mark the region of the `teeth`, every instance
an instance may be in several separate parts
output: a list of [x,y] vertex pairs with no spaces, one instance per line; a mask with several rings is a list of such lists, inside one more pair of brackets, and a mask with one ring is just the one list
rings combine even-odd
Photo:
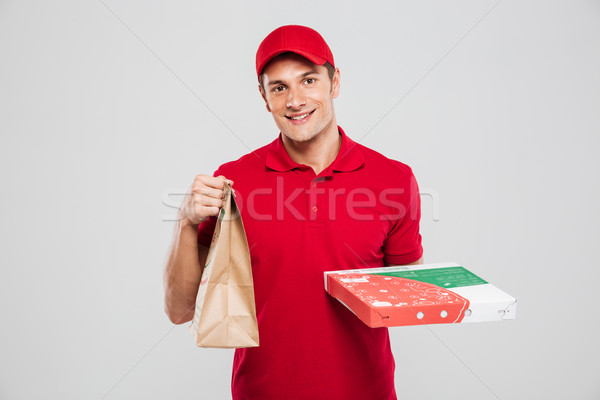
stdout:
[[310,114],[311,113],[308,113],[304,114],[300,116],[294,117],[289,117],[293,120],[299,120],[304,118]]

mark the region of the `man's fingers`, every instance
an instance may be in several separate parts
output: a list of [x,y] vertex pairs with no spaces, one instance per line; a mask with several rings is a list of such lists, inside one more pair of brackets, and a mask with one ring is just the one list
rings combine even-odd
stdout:
[[222,199],[220,198],[212,198],[214,197],[203,196],[199,194],[195,194],[194,197],[194,203],[196,206],[211,207],[218,207],[218,208],[222,207]]
[[212,177],[207,175],[198,175],[195,180],[195,184],[200,183],[212,188],[218,189],[222,189],[228,181],[232,183],[234,182],[228,180],[223,176]]
[[222,178],[224,180],[224,184],[225,182],[231,184],[233,187],[234,181],[231,180],[226,178],[225,176],[221,175],[216,178]]
[[217,216],[219,212],[220,208],[216,207],[207,207],[208,211],[208,215],[215,216]]
[[214,216],[218,215],[220,208],[215,206],[202,206],[198,205],[197,214],[205,217],[203,219],[209,216]]
[[224,192],[222,189],[217,189],[205,186],[194,185],[192,188],[192,193],[196,195],[202,195],[213,198],[219,199],[223,198]]
[[226,179],[223,175],[215,177],[204,175],[197,175],[191,187],[191,195],[187,201],[187,207],[190,220],[199,221],[203,221],[206,217],[218,215],[219,211],[223,204],[224,188],[227,183],[233,184],[233,181]]

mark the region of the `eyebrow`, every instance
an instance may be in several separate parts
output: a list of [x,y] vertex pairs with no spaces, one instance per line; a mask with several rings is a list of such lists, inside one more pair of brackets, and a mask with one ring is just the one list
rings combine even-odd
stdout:
[[[318,71],[314,70],[310,70],[300,75],[300,78],[305,78],[310,75],[317,74],[318,74]],[[281,80],[274,80],[276,81],[269,82],[268,87],[280,85],[285,85],[285,82]]]
[[302,74],[301,77],[304,78],[308,76],[308,75],[317,74],[319,73],[315,70],[311,70],[309,71],[308,71]]

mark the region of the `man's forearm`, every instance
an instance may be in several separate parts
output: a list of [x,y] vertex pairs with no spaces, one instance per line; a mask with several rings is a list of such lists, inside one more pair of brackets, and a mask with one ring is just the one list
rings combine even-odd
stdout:
[[199,249],[197,242],[197,226],[193,225],[186,219],[182,219],[176,222],[173,235],[173,239],[166,259],[164,273],[165,299],[165,311],[171,321],[177,325],[192,320],[195,302],[204,263],[204,260],[200,260],[200,256],[206,257],[206,252],[204,246]]

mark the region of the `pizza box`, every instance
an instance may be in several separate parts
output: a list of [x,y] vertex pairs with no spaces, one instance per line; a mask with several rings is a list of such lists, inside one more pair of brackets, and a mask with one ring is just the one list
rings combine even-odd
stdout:
[[325,272],[325,290],[349,309],[362,321],[370,327],[383,327],[432,324],[498,321],[516,318],[516,299],[456,263],[428,264],[332,271]]

